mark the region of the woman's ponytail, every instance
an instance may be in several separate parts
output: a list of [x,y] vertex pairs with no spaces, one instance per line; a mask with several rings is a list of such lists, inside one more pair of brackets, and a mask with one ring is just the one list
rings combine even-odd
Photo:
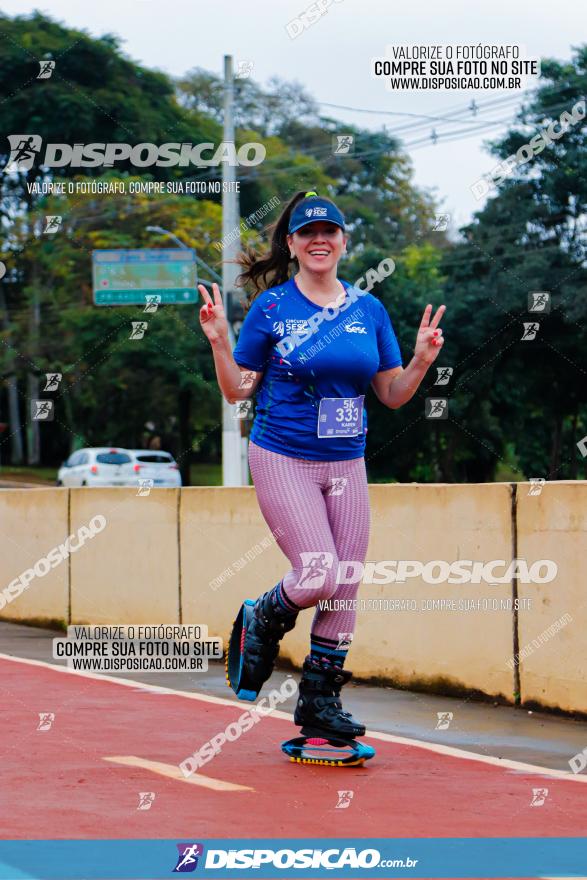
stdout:
[[305,191],[300,191],[290,200],[273,226],[270,251],[267,255],[263,255],[251,248],[245,248],[236,259],[243,271],[237,278],[237,284],[243,287],[248,284],[253,285],[253,291],[248,295],[247,300],[249,306],[259,293],[266,289],[286,282],[290,276],[290,265],[295,262],[295,258],[291,258],[287,240],[290,216],[294,208],[306,195]]

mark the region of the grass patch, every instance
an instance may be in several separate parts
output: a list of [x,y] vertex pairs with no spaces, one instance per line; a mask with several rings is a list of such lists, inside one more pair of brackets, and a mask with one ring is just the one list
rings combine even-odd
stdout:
[[222,465],[219,463],[192,463],[190,467],[190,482],[192,486],[222,486]]
[[0,480],[14,480],[15,483],[24,482],[55,483],[57,476],[57,468],[48,467],[6,466],[0,468]]

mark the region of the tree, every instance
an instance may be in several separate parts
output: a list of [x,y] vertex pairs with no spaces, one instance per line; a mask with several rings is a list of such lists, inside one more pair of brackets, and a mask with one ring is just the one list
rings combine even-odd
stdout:
[[[541,474],[551,479],[577,477],[577,440],[587,428],[585,368],[578,353],[584,351],[587,310],[585,259],[587,132],[582,124],[569,125],[560,138],[527,161],[512,168],[497,193],[464,231],[465,242],[446,257],[447,296],[455,296],[456,341],[462,357],[462,374],[454,389],[460,396],[467,388],[489,401],[491,411],[499,426],[493,445],[496,456],[502,460],[509,443],[513,443],[522,474]],[[492,144],[492,152],[503,160],[512,155],[562,115],[574,107],[587,90],[586,47],[577,50],[571,64],[543,60],[541,87],[518,115],[518,123],[499,141]],[[528,312],[528,295],[539,290],[551,294],[551,313],[533,314]],[[540,325],[535,340],[522,340],[523,324],[534,321]],[[467,291],[463,297],[457,297],[458,289]]]
[[[44,143],[129,143],[179,141],[202,141],[199,120],[183,111],[176,100],[174,82],[164,74],[141,67],[123,55],[118,39],[109,34],[97,40],[85,32],[65,27],[39,12],[12,18],[0,14],[3,38],[0,48],[0,89],[11,98],[0,103],[0,129],[6,133],[39,135]],[[31,188],[34,183],[72,175],[80,170],[67,166],[49,170],[35,163],[31,170],[0,174],[0,214],[3,240],[2,249],[9,271],[9,283],[0,301],[4,337],[9,336],[14,313],[28,310],[29,324],[26,361],[21,356],[20,364],[28,363],[26,401],[39,397],[38,371],[31,366],[38,354],[42,318],[36,264],[14,251],[13,226],[19,220],[19,242],[27,248],[41,232],[33,228],[32,214],[38,201]],[[14,350],[10,348],[1,371],[9,380],[10,418],[9,436],[13,438],[13,454],[18,460],[22,448],[20,419],[15,400],[20,384]],[[40,456],[38,422],[29,420],[28,457],[29,463],[38,463]],[[55,67],[49,79],[37,78],[40,71],[38,59],[55,61]],[[10,143],[5,139],[0,145],[0,164],[5,167],[10,155]],[[165,168],[156,168],[155,174],[164,179],[177,173]],[[103,173],[103,168],[87,169],[89,175]],[[120,168],[133,168],[127,160]]]

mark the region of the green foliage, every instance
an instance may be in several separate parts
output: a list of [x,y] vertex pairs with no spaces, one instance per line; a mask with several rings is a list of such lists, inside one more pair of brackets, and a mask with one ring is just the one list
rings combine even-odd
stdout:
[[[570,127],[555,143],[514,169],[470,226],[464,228],[465,242],[446,255],[444,269],[447,275],[446,296],[452,307],[447,323],[460,374],[453,390],[456,404],[470,400],[465,411],[467,429],[476,436],[468,443],[477,458],[487,440],[485,432],[473,432],[473,411],[481,400],[489,404],[494,426],[490,444],[499,466],[503,466],[509,448],[522,474],[568,480],[586,472],[576,445],[587,430],[587,387],[583,352],[587,343],[587,273],[585,269],[585,216],[587,205],[587,131],[582,123]],[[577,49],[571,63],[563,64],[547,60],[542,63],[543,83],[532,101],[519,112],[519,123],[491,148],[495,155],[503,160],[575,105],[587,91],[586,48]],[[526,299],[533,290],[551,292],[550,314],[529,314]],[[540,327],[535,341],[522,341],[523,322],[537,321]]]
[[[262,166],[239,169],[241,217],[246,218],[277,195],[283,205],[298,189],[313,189],[337,199],[349,222],[350,246],[340,276],[352,282],[392,257],[396,270],[372,289],[388,310],[407,365],[425,304],[447,304],[444,349],[413,399],[397,411],[385,410],[370,392],[367,461],[370,479],[380,481],[481,481],[542,475],[557,480],[586,474],[575,445],[587,432],[587,389],[584,360],[587,313],[584,220],[587,210],[587,129],[578,124],[525,165],[518,166],[454,243],[433,228],[435,200],[414,186],[410,160],[390,134],[344,126],[355,139],[355,152],[342,155],[333,152],[333,136],[341,131],[340,121],[320,116],[314,99],[299,85],[275,78],[264,88],[248,77],[236,81],[236,145],[262,139],[268,154]],[[0,405],[6,411],[9,379],[16,376],[21,414],[27,409],[27,375],[55,371],[64,373],[54,423],[43,427],[43,463],[57,463],[73,448],[93,444],[143,445],[145,422],[153,421],[164,445],[181,459],[185,473],[190,460],[218,461],[221,441],[221,399],[207,342],[200,330],[197,306],[165,306],[146,316],[140,307],[97,308],[91,300],[91,251],[99,248],[170,247],[169,239],[146,232],[146,225],[168,228],[219,273],[222,267],[216,244],[222,236],[220,196],[34,196],[28,186],[36,179],[80,175],[69,167],[0,177],[1,257],[8,267],[0,296],[0,366],[4,379]],[[35,132],[47,143],[221,142],[223,85],[218,77],[197,67],[178,80],[139,65],[123,53],[117,38],[109,34],[97,39],[36,12],[30,16],[1,17],[0,86],[7,99],[0,103],[0,124],[4,132]],[[490,146],[497,160],[507,157],[587,92],[587,48],[581,47],[570,62],[543,61],[541,87],[505,137]],[[137,179],[135,167],[120,165],[116,170],[88,169],[83,172],[106,180],[211,179],[215,173],[206,169],[153,168]],[[552,313],[540,317],[540,331],[535,342],[520,341],[529,291],[552,291]],[[449,420],[434,423],[424,418],[425,397],[449,395]],[[242,240],[262,247],[280,206],[242,235]],[[49,213],[63,215],[63,227],[55,236],[43,235],[43,218]],[[38,58],[58,61],[50,80],[37,80]],[[148,330],[141,342],[128,339],[132,320],[148,320]],[[436,386],[436,366],[454,367],[449,387]],[[8,140],[0,143],[0,164],[7,162]],[[38,307],[41,319],[39,332],[30,318]]]

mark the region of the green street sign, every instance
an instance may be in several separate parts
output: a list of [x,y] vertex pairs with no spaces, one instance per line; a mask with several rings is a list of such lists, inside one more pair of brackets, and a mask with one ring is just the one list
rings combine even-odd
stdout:
[[164,304],[189,304],[198,302],[196,261],[194,250],[188,248],[168,249],[131,249],[93,250],[93,296],[95,305],[141,305],[153,302]]

